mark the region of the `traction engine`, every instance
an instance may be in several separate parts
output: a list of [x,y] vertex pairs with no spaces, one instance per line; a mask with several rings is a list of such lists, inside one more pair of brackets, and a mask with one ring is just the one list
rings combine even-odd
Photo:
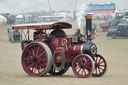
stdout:
[[[106,71],[107,65],[105,58],[102,55],[98,54],[97,53],[97,49],[96,45],[92,42],[92,35],[88,35],[90,34],[87,32],[91,32],[92,17],[93,16],[88,14],[88,15],[85,16],[86,20],[86,33],[87,39],[85,39],[85,35],[81,35],[80,30],[75,34],[70,36],[67,36],[63,29],[67,29],[72,28],[72,25],[68,23],[64,22],[47,23],[39,24],[19,25],[12,26],[14,30],[19,29],[32,29],[36,30],[33,34],[33,40],[25,40],[21,42],[21,46],[23,51],[22,54],[22,60],[21,60],[23,68],[26,73],[31,76],[43,76],[47,73],[49,73],[52,75],[61,75],[68,71],[69,67],[71,67],[74,73],[77,77],[83,78],[88,77],[91,75],[95,77],[99,77],[103,75]],[[48,35],[47,30],[52,30]]]

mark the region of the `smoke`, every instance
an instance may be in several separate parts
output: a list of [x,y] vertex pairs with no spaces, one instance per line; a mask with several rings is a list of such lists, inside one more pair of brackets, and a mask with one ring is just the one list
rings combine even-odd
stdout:
[[77,21],[78,27],[79,29],[83,28],[83,24],[82,26],[83,22],[85,22],[85,20],[84,16],[86,12],[86,11],[88,8],[86,4],[82,4],[84,5],[81,5],[81,7],[76,9],[80,9],[78,13],[77,14]]

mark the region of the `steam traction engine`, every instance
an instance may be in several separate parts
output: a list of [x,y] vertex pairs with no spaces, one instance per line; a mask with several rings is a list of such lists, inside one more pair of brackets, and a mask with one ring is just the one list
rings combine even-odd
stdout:
[[[98,54],[97,53],[97,48],[95,44],[93,43],[91,38],[92,36],[88,34],[89,30],[91,33],[91,24],[92,16],[90,15],[86,15],[86,32],[87,38],[85,41],[85,36],[79,33],[80,30],[75,34],[71,36],[67,36],[63,29],[67,29],[72,28],[72,25],[68,23],[64,22],[49,23],[37,24],[21,25],[17,25],[13,26],[14,31],[15,30],[20,29],[33,29],[37,31],[32,35],[34,35],[34,39],[32,40],[23,40],[21,44],[23,52],[22,55],[22,65],[24,70],[28,75],[33,76],[43,76],[47,73],[49,73],[52,75],[61,75],[68,71],[69,67],[71,66],[74,73],[77,77],[83,78],[88,77],[91,75],[95,77],[99,77],[103,75],[104,74],[106,70],[107,64],[104,57],[102,55]],[[47,33],[48,30],[53,30],[49,33]]]

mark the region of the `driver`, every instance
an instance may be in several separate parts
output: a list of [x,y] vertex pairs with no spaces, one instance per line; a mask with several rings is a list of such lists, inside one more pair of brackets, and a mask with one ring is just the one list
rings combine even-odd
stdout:
[[66,33],[61,29],[56,29],[54,30],[50,33],[50,35],[51,37],[56,38],[61,38],[66,37]]

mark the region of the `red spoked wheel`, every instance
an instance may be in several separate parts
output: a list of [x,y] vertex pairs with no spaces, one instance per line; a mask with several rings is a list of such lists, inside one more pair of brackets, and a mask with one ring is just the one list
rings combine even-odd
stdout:
[[32,43],[31,43],[27,46],[26,47],[23,51],[22,56],[22,64],[23,68],[28,75],[35,76],[44,76],[51,68],[51,64],[52,54],[50,49],[46,44],[39,42],[34,42]]
[[94,69],[94,64],[92,59],[89,55],[81,54],[83,55],[79,55],[74,58],[72,64],[72,68],[74,73],[77,77],[84,78],[89,77],[92,73]]
[[100,77],[100,76],[104,75],[105,71],[106,73],[107,67],[107,63],[104,57],[98,54],[96,54],[94,58],[95,58],[95,69],[92,75],[92,76],[96,77]]

